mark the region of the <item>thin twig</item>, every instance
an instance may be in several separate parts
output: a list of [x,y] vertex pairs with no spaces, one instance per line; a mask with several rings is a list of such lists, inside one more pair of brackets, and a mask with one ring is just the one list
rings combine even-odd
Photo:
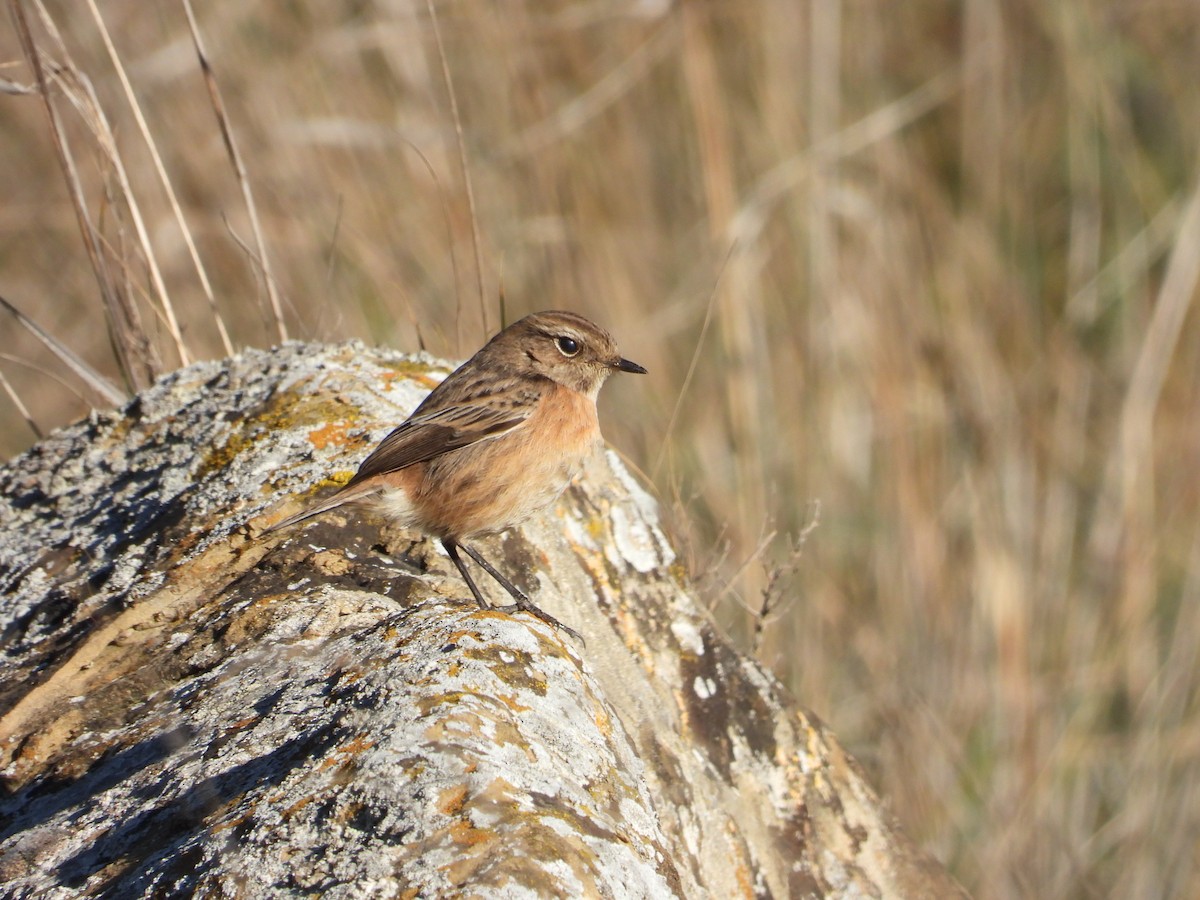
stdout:
[[[748,569],[751,564],[761,556],[766,549],[775,539],[777,532],[773,530],[762,537],[758,544],[742,562],[734,572],[726,581],[720,591],[716,592],[709,602],[708,607],[711,612],[727,596],[734,591],[734,586],[743,573]],[[738,597],[738,603],[744,608],[748,608],[747,604]]]
[[811,517],[792,544],[787,560],[772,570],[767,583],[762,592],[762,602],[755,616],[751,639],[751,653],[755,658],[759,657],[765,635],[765,629],[768,619],[776,610],[777,605],[782,596],[782,583],[797,570],[804,546],[808,538],[819,525],[820,519],[820,503],[814,500]]
[[225,351],[227,355],[233,355],[233,347],[226,326],[217,306],[211,285],[168,175],[125,70],[95,1],[87,1],[106,49],[123,88],[126,98],[153,162],[160,182],[165,192],[207,299]]
[[261,268],[261,261],[250,244],[236,232],[227,215],[222,210],[221,219],[227,233],[237,246],[244,254],[257,277],[266,278],[265,274]]
[[[437,14],[432,0],[425,0],[431,18],[444,81],[450,102],[456,137],[460,166],[468,202],[472,232],[482,324],[485,336],[489,333],[486,303],[484,291],[483,269],[477,211],[466,151],[463,131],[455,92],[441,35]],[[459,344],[456,352],[461,352],[461,333],[457,337]],[[461,302],[458,303],[457,318],[461,319]]]
[[283,342],[288,339],[288,332],[283,318],[281,302],[267,252],[255,202],[245,167],[236,145],[216,79],[203,44],[190,0],[182,0],[194,46],[213,108],[231,164],[234,168],[252,226],[258,257],[279,340]]

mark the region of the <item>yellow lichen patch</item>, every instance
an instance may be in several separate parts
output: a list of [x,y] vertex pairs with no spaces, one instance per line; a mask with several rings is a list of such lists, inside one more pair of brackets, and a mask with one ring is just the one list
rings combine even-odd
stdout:
[[298,812],[315,800],[314,796],[310,795],[302,798],[281,811],[281,818],[285,821],[290,820],[294,814]]
[[607,529],[605,521],[597,516],[587,517],[585,527],[590,537],[597,542],[602,542],[607,537],[606,533]]
[[668,572],[677,585],[685,588],[689,586],[689,579],[687,570],[683,563],[677,560],[668,567]]
[[403,377],[424,383],[429,382],[434,386],[441,380],[432,378],[430,373],[434,371],[447,372],[444,368],[409,359],[397,359],[388,361],[378,361],[379,366],[389,371],[381,372],[381,377],[395,379]]
[[494,742],[498,746],[510,745],[523,753],[530,762],[535,762],[537,758],[535,751],[520,731],[515,721],[507,721],[500,719],[494,719],[492,725]]
[[433,696],[425,696],[417,698],[417,706],[423,716],[427,716],[434,710],[444,705],[451,706],[457,705],[464,697],[471,696],[464,691],[447,691]]
[[339,674],[338,679],[338,683],[340,687],[352,684],[362,679],[365,675],[367,670],[361,667],[343,669]]
[[337,765],[344,765],[350,761],[349,757],[354,757],[374,746],[375,742],[365,735],[360,735],[349,742],[334,750],[330,757],[321,762],[320,769],[327,769]]
[[219,823],[211,828],[211,833],[215,834],[228,829],[236,827],[251,818],[254,811],[251,809],[236,817],[226,822]]
[[734,851],[735,857],[730,863],[742,895],[746,897],[756,896],[754,873],[754,864],[748,856],[744,838],[740,835],[734,822],[728,819],[724,824],[724,829],[729,837],[729,843]]
[[456,816],[460,814],[465,804],[468,794],[468,788],[464,783],[446,789],[439,795],[438,809],[447,816]]
[[349,441],[347,433],[349,423],[343,422],[330,422],[317,429],[309,432],[308,437],[310,442],[317,450],[323,450],[332,445],[337,446],[345,446]]
[[321,486],[336,485],[340,487],[346,484],[354,476],[354,471],[346,469],[336,471],[332,473],[325,479],[321,482]]
[[[475,838],[470,845],[459,836],[473,830],[469,824],[452,826],[448,831],[452,839],[459,844],[461,858],[440,868],[451,885],[460,886],[472,880],[476,873],[490,862],[487,850],[496,841],[496,837],[490,833],[475,832]],[[475,897],[481,895],[476,892],[469,895]]]
[[441,379],[433,378],[424,371],[418,371],[414,368],[411,372],[393,371],[380,373],[384,391],[390,390],[394,382],[402,380],[415,383],[430,390],[437,386]]
[[463,650],[464,657],[480,661],[486,664],[492,673],[506,684],[522,689],[531,690],[543,697],[547,690],[546,677],[533,666],[531,654],[509,647],[497,654],[490,646],[480,648]]
[[455,842],[461,846],[471,847],[486,843],[493,842],[496,838],[493,832],[477,828],[468,820],[462,819],[450,825],[450,832]]
[[[344,433],[358,418],[358,411],[353,407],[321,396],[307,395],[292,390],[280,392],[255,412],[240,421],[237,430],[230,435],[224,444],[211,450],[198,467],[197,476],[201,478],[223,470],[238,456],[282,431],[301,426],[325,426],[331,422],[337,422]],[[341,444],[349,444],[354,441],[345,433]]]
[[517,699],[516,695],[507,695],[501,694],[496,697],[511,710],[518,713],[524,712],[533,708],[529,706],[519,703]]

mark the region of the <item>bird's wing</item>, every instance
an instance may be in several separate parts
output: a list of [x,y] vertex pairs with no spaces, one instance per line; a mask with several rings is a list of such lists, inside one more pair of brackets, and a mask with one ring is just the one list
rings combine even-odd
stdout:
[[398,470],[480,441],[500,437],[525,423],[534,407],[499,409],[485,405],[462,404],[444,407],[428,413],[415,415],[391,432],[367,458],[346,487],[351,486],[375,475]]

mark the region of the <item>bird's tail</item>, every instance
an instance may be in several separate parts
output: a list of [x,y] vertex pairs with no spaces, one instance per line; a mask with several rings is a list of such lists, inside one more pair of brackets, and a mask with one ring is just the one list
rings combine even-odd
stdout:
[[370,495],[376,492],[377,488],[371,485],[355,484],[343,488],[323,500],[316,503],[297,513],[269,526],[263,533],[268,534],[278,531],[340,506],[365,499]]

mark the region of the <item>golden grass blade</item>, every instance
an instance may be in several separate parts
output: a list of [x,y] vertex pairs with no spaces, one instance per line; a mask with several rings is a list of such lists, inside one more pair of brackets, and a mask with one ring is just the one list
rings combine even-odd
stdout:
[[[460,277],[454,238],[453,223],[447,193],[431,161],[418,145],[400,134],[399,139],[413,151],[422,164],[436,188],[446,234],[446,238],[456,296],[456,315],[455,319],[456,339],[455,354],[462,354],[461,301],[459,294]],[[424,341],[420,334],[419,322],[417,327],[420,349],[426,350]]]

